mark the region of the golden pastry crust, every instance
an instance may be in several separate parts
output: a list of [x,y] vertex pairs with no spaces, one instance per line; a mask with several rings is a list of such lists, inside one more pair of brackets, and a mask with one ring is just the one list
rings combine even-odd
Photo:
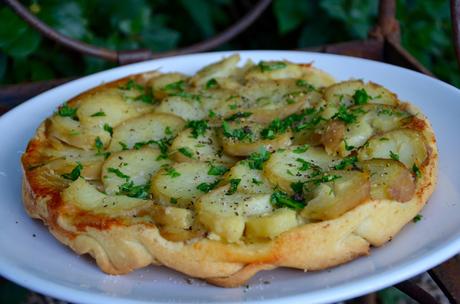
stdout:
[[[371,246],[380,246],[391,240],[399,231],[419,213],[434,190],[437,179],[438,154],[435,137],[429,121],[412,105],[406,103],[400,107],[417,117],[408,127],[420,131],[426,141],[429,153],[420,169],[423,174],[417,179],[415,194],[408,202],[400,202],[389,200],[369,200],[338,217],[330,220],[306,223],[284,232],[272,239],[262,241],[230,243],[212,239],[203,235],[181,241],[173,240],[164,236],[159,226],[152,221],[142,221],[135,217],[112,217],[108,215],[78,209],[63,202],[62,191],[69,185],[57,180],[45,170],[30,167],[49,160],[42,154],[47,148],[59,146],[61,142],[49,135],[49,121],[44,122],[38,129],[22,158],[24,173],[22,192],[25,208],[31,217],[42,220],[56,238],[79,254],[90,254],[103,271],[110,274],[123,274],[152,264],[165,266],[194,277],[201,278],[217,286],[232,287],[241,285],[259,271],[272,269],[278,267],[290,267],[309,271],[320,270],[348,262],[360,256],[369,254]],[[75,98],[69,104],[77,104],[82,97],[98,91],[102,87],[98,87]],[[123,80],[104,85],[105,87],[119,85]],[[136,76],[148,79],[157,74]],[[140,207],[138,214],[144,214],[149,212]]]

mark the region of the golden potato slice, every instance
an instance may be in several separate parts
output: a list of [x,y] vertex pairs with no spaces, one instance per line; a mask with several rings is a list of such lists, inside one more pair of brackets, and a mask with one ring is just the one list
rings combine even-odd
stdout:
[[58,115],[55,115],[49,119],[49,135],[58,139],[69,145],[86,150],[96,150],[96,141],[100,141],[102,148],[106,146],[110,141],[111,136],[110,132],[104,131],[103,126],[87,127],[81,126],[80,122],[68,117],[62,117]]
[[199,120],[203,119],[207,117],[208,113],[204,111],[199,100],[184,97],[176,96],[172,96],[170,97],[166,97],[156,109],[155,112],[158,113],[166,113],[173,114],[182,118],[185,120]]
[[262,148],[264,148],[269,151],[273,151],[277,149],[286,147],[291,144],[291,140],[292,132],[288,130],[280,134],[268,134],[264,136],[264,130],[266,126],[250,121],[239,120],[241,121],[224,122],[220,133],[222,141],[223,148],[226,153],[236,156],[246,156],[258,151]]
[[161,74],[151,79],[148,84],[150,87],[155,98],[161,100],[169,95],[168,89],[168,85],[176,83],[180,83],[181,81],[185,84],[188,78],[186,75],[179,73],[164,73],[166,74]]
[[334,78],[329,74],[319,69],[313,67],[309,64],[297,64],[286,61],[262,61],[247,70],[245,77],[248,80],[263,80],[284,79],[291,78],[303,80],[318,88],[328,86],[335,82]]
[[202,86],[206,84],[210,80],[214,78],[218,78],[227,77],[231,75],[237,67],[237,65],[240,60],[239,54],[235,54],[206,66],[200,70],[190,79],[190,83],[196,86]]
[[151,184],[151,191],[155,198],[159,199],[164,204],[171,204],[180,207],[191,207],[198,198],[215,187],[220,179],[220,175],[215,175],[210,172],[212,165],[207,163],[195,162],[186,162],[182,163],[177,163],[172,166],[169,166],[157,172],[157,174],[152,177]]
[[273,153],[269,160],[265,163],[263,171],[264,176],[274,185],[278,186],[286,192],[292,193],[291,184],[300,181],[304,181],[317,174],[321,170],[326,170],[331,166],[339,162],[339,158],[329,155],[320,147],[297,146],[293,146],[285,150]]
[[154,113],[150,113],[139,117],[125,121],[117,127],[113,129],[113,134],[109,149],[111,152],[120,151],[126,148],[132,148],[137,144],[147,144],[151,141],[157,141],[166,138],[174,137],[178,132],[182,130],[185,125],[185,121],[179,117],[171,114]]
[[131,181],[136,186],[144,185],[150,182],[151,176],[159,170],[163,166],[172,162],[168,159],[162,158],[160,150],[148,147],[145,147],[138,150],[129,150],[113,153],[105,162],[102,168],[102,180],[104,187],[106,193],[110,195],[117,194],[120,190],[120,186]]
[[235,188],[230,185],[226,185],[214,190],[200,198],[196,204],[197,218],[199,222],[205,226],[208,230],[229,242],[235,242],[239,240],[243,234],[245,225],[245,217],[248,216],[262,214],[273,211],[273,208],[270,202],[270,194],[265,194],[251,195],[238,192],[234,192]]
[[370,189],[369,174],[357,171],[331,171],[309,180],[305,186],[312,189],[306,192],[307,196],[307,206],[301,211],[301,215],[309,220],[330,220],[338,217],[362,203],[370,199]]
[[358,166],[370,174],[371,190],[371,197],[374,199],[386,199],[404,202],[412,199],[415,192],[415,182],[411,173],[401,162],[390,159],[373,159],[365,161],[359,163]]
[[280,234],[293,228],[299,225],[299,221],[297,219],[297,215],[295,211],[290,209],[284,208],[280,208],[271,213],[263,215],[257,216],[252,216],[247,219],[244,234],[249,239],[263,239],[265,238],[272,239]]
[[148,205],[152,201],[121,195],[112,196],[104,194],[98,191],[97,189],[82,178],[78,178],[77,180],[71,183],[69,187],[62,192],[62,198],[65,204],[72,204],[78,207],[78,208],[96,213],[100,213],[110,215],[124,214],[124,212],[129,212]]
[[407,168],[412,168],[413,165],[420,166],[425,160],[428,154],[425,137],[419,132],[411,129],[397,129],[372,138],[368,142],[367,144],[358,151],[358,159],[361,161],[375,158],[392,159],[401,161]]
[[155,206],[155,211],[153,214],[153,218],[156,223],[172,228],[181,229],[191,229],[194,219],[193,212],[188,209],[171,206]]
[[250,167],[250,162],[243,160],[234,165],[226,175],[225,174],[224,182],[228,182],[232,179],[239,179],[241,180],[238,187],[239,191],[244,193],[253,194],[270,193],[273,191],[272,186],[268,180],[264,176],[262,170],[255,169]]
[[179,133],[172,143],[170,150],[172,154],[173,159],[178,162],[203,161],[203,162],[207,161],[221,163],[230,165],[236,162],[236,159],[223,153],[223,149],[214,129],[206,129],[203,135],[197,134],[196,139],[193,133],[193,129],[187,128]]
[[337,153],[342,156],[346,156],[350,154],[351,150],[358,148],[365,144],[370,137],[377,134],[399,128],[410,121],[410,114],[395,107],[381,104],[368,104],[364,105],[351,107],[346,111],[355,117],[349,124],[339,119],[331,120],[325,124],[325,128],[321,131],[322,135],[322,142],[329,154],[333,154]]
[[384,104],[396,106],[400,103],[396,95],[387,89],[379,85],[372,82],[365,83],[361,80],[349,80],[334,84],[325,89],[324,94],[326,100],[329,104],[340,105],[338,104],[353,105],[362,105],[367,103]]

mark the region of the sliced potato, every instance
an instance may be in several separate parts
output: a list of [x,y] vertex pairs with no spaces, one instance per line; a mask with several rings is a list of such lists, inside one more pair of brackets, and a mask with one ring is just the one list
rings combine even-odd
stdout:
[[197,201],[196,208],[198,221],[206,227],[210,232],[214,233],[229,242],[235,242],[239,240],[243,234],[245,226],[245,216],[248,216],[267,213],[272,211],[272,207],[270,201],[270,195],[266,194],[252,195],[237,192],[229,195],[230,187],[227,185],[214,190],[203,196]]
[[88,127],[98,126],[102,128],[106,124],[114,128],[124,120],[139,116],[145,113],[153,111],[154,105],[135,100],[136,97],[140,95],[140,92],[135,90],[125,91],[115,88],[109,88],[84,97],[80,102],[77,113],[79,120],[83,126]]
[[147,184],[150,180],[152,175],[158,171],[163,166],[172,162],[168,159],[164,159],[160,157],[161,153],[160,150],[148,147],[137,150],[130,150],[113,153],[105,162],[102,168],[102,180],[106,194],[112,195],[119,192],[119,187],[124,184],[132,181],[135,186]]
[[174,137],[185,125],[185,121],[179,117],[171,114],[155,113],[150,113],[139,117],[125,121],[113,130],[112,140],[109,147],[109,151],[119,151],[123,150],[123,147],[132,148],[137,143],[145,143],[154,140],[160,140],[164,138]]
[[81,209],[96,213],[100,213],[109,215],[122,214],[125,212],[129,212],[148,205],[151,204],[151,201],[120,195],[114,196],[104,194],[99,191],[82,178],[78,178],[77,180],[71,183],[69,187],[62,192],[62,198],[65,204],[72,204]]
[[94,150],[95,148],[96,139],[99,139],[105,147],[110,141],[110,133],[103,130],[103,126],[89,127],[85,127],[81,126],[80,122],[68,117],[62,117],[55,114],[50,120],[49,128],[48,130],[50,135],[72,146],[86,150]]
[[322,98],[321,94],[310,87],[298,86],[296,80],[287,79],[289,80],[272,80],[257,82],[250,82],[243,87],[236,93],[223,101],[215,107],[215,112],[223,117],[227,117],[239,112],[248,112],[252,114],[250,120],[261,123],[268,123],[277,118],[282,119],[290,115],[303,109],[312,107],[317,105],[321,102]]
[[182,118],[185,120],[199,120],[203,119],[207,117],[208,113],[204,111],[201,105],[200,101],[188,98],[177,96],[173,96],[169,97],[166,97],[156,109],[155,112],[158,113],[166,113],[173,114]]
[[268,180],[264,176],[262,170],[252,169],[249,167],[248,162],[243,160],[234,165],[230,170],[225,176],[224,182],[228,182],[232,179],[239,179],[241,180],[238,187],[239,191],[245,193],[251,194],[270,193],[272,192],[272,186]]
[[364,147],[359,150],[358,155],[358,159],[361,161],[375,158],[392,159],[399,160],[408,168],[412,168],[413,165],[420,166],[425,160],[428,154],[425,137],[419,132],[411,129],[397,129],[372,138],[368,142]]
[[150,86],[154,96],[156,99],[161,100],[166,97],[171,93],[167,91],[168,85],[181,82],[181,80],[185,84],[188,78],[186,75],[179,73],[165,73],[153,78],[149,82],[149,86]]
[[334,84],[325,89],[324,96],[327,102],[335,105],[344,104],[348,106],[354,104],[372,103],[379,104],[385,104],[395,106],[399,104],[396,94],[381,86],[372,82],[365,83],[361,80],[348,80],[350,81],[345,81]]
[[155,223],[166,226],[170,228],[183,229],[191,229],[193,223],[194,217],[192,211],[188,209],[175,207],[171,206],[156,206],[153,216]]
[[307,147],[293,146],[285,150],[273,153],[269,160],[265,163],[263,171],[264,176],[273,184],[278,186],[286,192],[292,193],[291,184],[296,182],[308,180],[312,176],[317,175],[320,170],[326,170],[334,164],[339,162],[341,159],[328,155],[321,147],[310,147],[304,151],[303,150]]
[[237,65],[240,60],[239,54],[234,54],[221,60],[206,66],[197,72],[190,80],[191,83],[196,86],[202,86],[206,84],[210,79],[215,78],[227,77],[231,75],[237,67]]
[[225,126],[221,132],[223,148],[226,153],[237,156],[246,156],[258,151],[263,147],[269,151],[273,151],[277,149],[286,147],[290,145],[292,133],[290,130],[280,134],[273,135],[273,139],[263,139],[261,133],[265,126],[251,121],[234,121],[223,125]]
[[252,216],[247,219],[244,233],[247,238],[252,239],[260,239],[267,238],[272,239],[280,234],[293,228],[299,225],[296,212],[293,210],[285,208],[280,208],[269,214],[258,216]]
[[171,150],[173,159],[178,162],[203,161],[207,161],[228,164],[232,164],[236,162],[236,159],[223,153],[223,149],[214,129],[210,129],[206,130],[204,135],[200,135],[195,138],[192,133],[192,129],[188,128],[179,133],[172,143],[170,150]]
[[212,166],[210,164],[198,162],[185,162],[183,163],[177,163],[172,166],[162,170],[152,177],[151,184],[151,191],[156,198],[160,200],[161,203],[169,205],[172,204],[184,208],[191,207],[197,199],[206,193],[198,189],[199,185],[206,184],[212,189],[212,185],[219,181],[219,176],[207,174]]
[[[321,182],[317,184],[311,180],[306,187],[313,187],[307,194],[309,194],[307,205],[301,212],[301,216],[309,220],[330,220],[338,217],[362,203],[370,199],[370,189],[369,174],[357,171],[331,171],[317,178]],[[325,176],[331,177],[325,179],[332,181],[322,182]]]
[[374,199],[386,199],[404,202],[410,200],[413,196],[415,192],[415,182],[410,172],[401,162],[390,159],[373,159],[371,160],[363,161],[358,164],[362,169],[370,174],[371,190],[371,197]]
[[[328,153],[333,154],[338,153],[342,156],[346,156],[350,154],[351,150],[362,146],[374,135],[400,128],[410,121],[410,114],[391,106],[379,104],[367,104],[367,105],[351,107],[349,111],[354,111],[357,118],[355,122],[345,125],[342,121],[332,120],[326,124],[326,128],[322,134],[323,143]],[[337,131],[338,124],[341,124],[340,132],[329,132],[332,131]],[[346,147],[352,147],[351,149]]]
[[288,78],[301,79],[306,81],[315,87],[324,87],[333,84],[335,81],[333,77],[324,71],[317,69],[308,64],[297,64],[286,61],[262,61],[257,65],[255,65],[248,70],[245,76],[246,80],[249,80],[287,79]]

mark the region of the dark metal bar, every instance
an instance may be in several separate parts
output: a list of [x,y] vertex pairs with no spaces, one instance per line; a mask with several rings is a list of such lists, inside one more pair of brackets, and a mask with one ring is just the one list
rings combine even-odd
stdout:
[[438,304],[438,301],[430,294],[416,284],[412,282],[408,280],[395,285],[393,286],[395,287],[407,295],[421,304]]
[[432,269],[428,272],[433,279],[443,292],[452,304],[456,303],[460,303],[460,256],[458,255]]

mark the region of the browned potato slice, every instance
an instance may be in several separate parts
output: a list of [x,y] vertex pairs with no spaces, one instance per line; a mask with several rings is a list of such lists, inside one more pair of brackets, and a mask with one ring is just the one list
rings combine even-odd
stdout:
[[265,126],[251,121],[235,121],[233,122],[224,122],[222,131],[221,132],[222,143],[225,152],[231,155],[238,156],[246,156],[258,151],[263,147],[269,151],[273,151],[277,149],[286,147],[290,145],[292,133],[290,130],[280,134],[273,135],[273,138],[267,139],[262,138],[261,133]]
[[188,128],[179,133],[172,143],[170,150],[173,154],[172,157],[175,161],[180,162],[201,161],[205,162],[206,161],[221,163],[230,165],[236,162],[236,159],[223,153],[223,149],[214,129],[209,129],[205,131],[205,134],[201,135],[201,134],[196,137],[192,134],[192,129]]
[[371,197],[374,199],[386,199],[404,202],[410,200],[413,196],[415,192],[415,182],[410,172],[401,162],[390,159],[373,159],[371,160],[363,161],[358,164],[362,169],[370,174],[371,190]]
[[211,165],[206,163],[196,162],[186,162],[182,163],[177,163],[171,166],[165,168],[152,177],[151,184],[151,192],[162,204],[178,206],[183,208],[193,206],[194,202],[201,196],[206,193],[200,185],[204,184],[208,185],[207,192],[217,185],[217,183],[221,176],[210,174]]
[[369,174],[356,171],[332,171],[310,180],[307,184],[307,188],[312,187],[312,191],[306,194],[310,193],[306,207],[301,211],[301,215],[309,220],[330,220],[338,217],[362,203],[370,199],[370,189]]
[[161,100],[169,95],[171,92],[168,91],[168,85],[182,83],[180,82],[186,83],[188,77],[186,75],[179,73],[165,73],[153,78],[149,82],[150,86],[154,96],[156,99]]
[[109,151],[120,151],[126,148],[133,148],[134,144],[147,143],[150,141],[160,140],[164,138],[174,137],[178,132],[182,130],[185,125],[185,121],[179,117],[171,114],[155,113],[150,113],[139,117],[125,121],[113,130],[113,134],[111,143],[109,147]]
[[341,120],[330,120],[324,129],[320,131],[322,134],[322,141],[328,153],[333,154],[337,153],[342,156],[348,156],[351,150],[358,148],[365,144],[370,137],[377,134],[399,128],[410,121],[410,114],[395,107],[379,104],[366,104],[366,105],[350,107],[347,111],[357,118],[353,121],[346,124]]
[[278,186],[286,192],[292,193],[291,184],[296,182],[308,180],[310,176],[315,175],[320,170],[326,170],[334,164],[340,162],[339,158],[329,155],[320,147],[297,146],[293,146],[283,151],[278,151],[272,154],[269,160],[265,163],[263,171],[264,176],[274,185]]
[[182,118],[185,120],[200,120],[206,118],[208,114],[203,109],[200,101],[188,98],[177,96],[173,96],[169,97],[166,97],[156,109],[155,112],[158,113],[166,113],[173,114]]
[[263,239],[265,238],[272,239],[280,234],[293,228],[300,224],[297,219],[297,215],[295,211],[290,209],[284,208],[280,208],[271,213],[259,216],[253,216],[248,218],[246,222],[245,236],[250,239]]
[[357,104],[371,103],[384,104],[396,106],[399,104],[396,94],[381,86],[372,82],[365,83],[361,80],[350,80],[337,83],[330,86],[324,91],[324,97],[328,103],[337,105],[342,104],[348,105]]
[[375,158],[392,159],[399,160],[408,168],[412,168],[413,165],[420,166],[425,160],[428,154],[425,137],[419,132],[411,129],[397,129],[372,138],[368,142],[364,147],[359,150],[358,155],[358,159],[361,161]]

